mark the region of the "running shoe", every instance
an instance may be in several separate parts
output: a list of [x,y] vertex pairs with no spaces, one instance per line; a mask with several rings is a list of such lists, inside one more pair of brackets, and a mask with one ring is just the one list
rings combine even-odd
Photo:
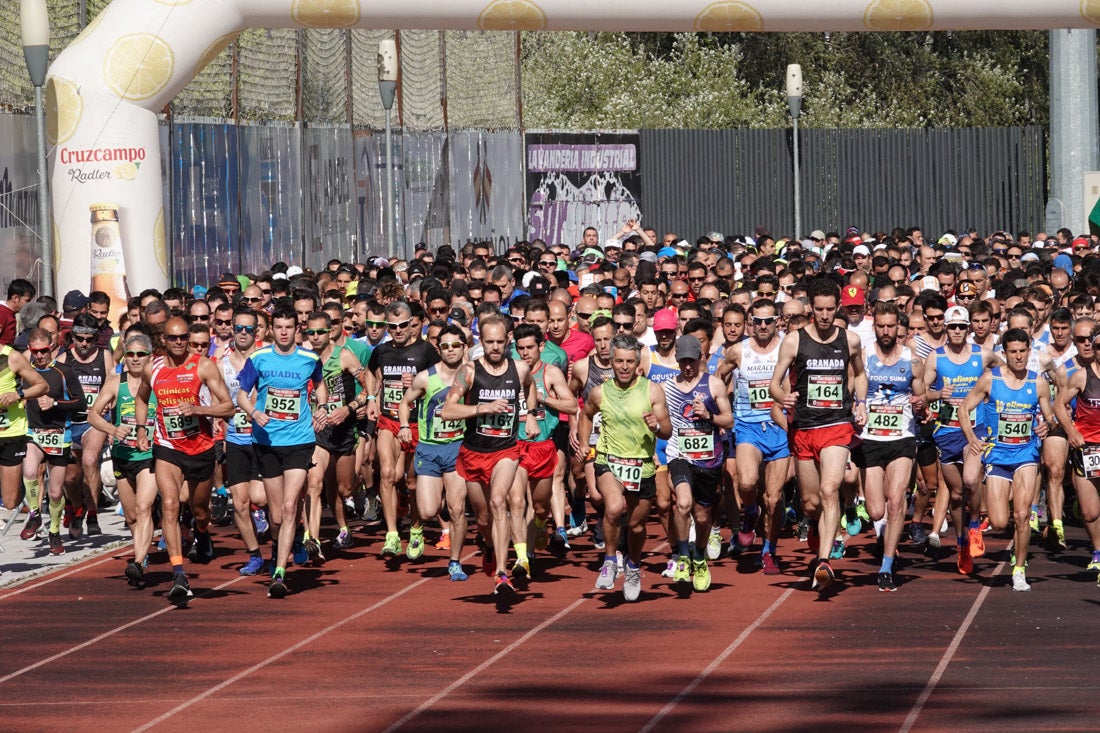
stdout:
[[862,523],[856,511],[855,505],[845,511],[843,520],[845,529],[850,536],[855,536],[859,534],[862,529]]
[[173,577],[173,581],[167,596],[170,601],[175,602],[180,602],[193,597],[193,593],[189,585],[188,579],[185,573],[181,572],[176,572]]
[[515,593],[515,589],[506,573],[501,572],[497,575],[493,591],[493,595],[511,595]]
[[295,565],[303,566],[310,560],[309,555],[305,548],[303,540],[299,537],[297,537],[292,546],[292,560]]
[[1064,551],[1068,549],[1068,546],[1066,540],[1064,528],[1061,524],[1052,524],[1055,532],[1055,538],[1057,549]]
[[872,523],[864,501],[860,500],[855,507],[856,514],[865,527],[871,525]]
[[130,561],[125,569],[125,575],[130,586],[136,588],[142,588],[144,585],[144,572],[142,566],[134,561]]
[[341,530],[332,543],[332,548],[337,551],[343,551],[349,549],[353,546],[353,540],[349,530]]
[[992,526],[990,521],[987,516],[981,518],[981,523],[979,528],[982,533],[987,533],[992,531]]
[[210,562],[214,557],[214,548],[211,536],[209,532],[203,533],[195,532],[195,541],[188,554],[188,558],[190,562],[205,564]]
[[365,498],[361,518],[368,523],[375,522],[380,519],[380,499],[378,495],[373,493],[368,493]]
[[799,521],[798,513],[794,506],[786,506],[784,514],[784,525],[793,525],[798,523]]
[[414,527],[410,529],[410,538],[406,550],[406,555],[409,560],[414,561],[418,560],[422,557],[424,550],[424,539],[422,527]]
[[909,526],[909,533],[911,541],[914,545],[921,546],[927,543],[929,539],[929,535],[925,529],[923,523],[917,522],[911,522]]
[[661,576],[665,578],[673,578],[675,575],[677,564],[675,558],[670,558],[667,562],[664,570],[662,571]]
[[820,551],[820,537],[817,530],[816,521],[808,526],[808,529],[806,539],[808,549],[815,555]]
[[969,550],[965,547],[960,547],[959,549],[957,561],[957,569],[960,574],[965,575],[971,575],[974,571],[973,559]]
[[42,525],[41,513],[38,511],[31,511],[20,534],[21,539],[26,540],[30,540],[35,538],[39,529]]
[[464,571],[460,562],[453,560],[448,563],[448,574],[451,581],[456,582],[466,581],[468,579],[468,575]]
[[497,561],[495,556],[491,547],[483,547],[481,550],[481,571],[490,578],[497,573]]
[[65,550],[59,533],[50,532],[48,535],[49,547],[49,555],[61,555],[65,553]]
[[692,579],[693,587],[696,592],[704,592],[708,590],[711,584],[711,576],[708,565],[705,559],[703,560],[696,560],[692,562]]
[[846,547],[844,542],[839,539],[834,539],[833,546],[830,552],[829,558],[834,560],[841,559],[844,557]]
[[818,561],[813,573],[813,578],[811,588],[819,591],[823,590],[835,580],[835,574],[828,562],[823,560]]
[[251,511],[251,515],[257,536],[269,530],[269,524],[267,518],[265,508],[256,508]]
[[1039,515],[1036,507],[1032,507],[1029,518],[1029,524],[1030,528],[1033,533],[1038,533],[1040,528],[1039,519]]
[[83,529],[84,517],[83,508],[81,508],[77,511],[75,511],[71,520],[69,527],[69,534],[72,539],[79,540],[83,534]]
[[545,551],[548,548],[550,528],[546,525],[542,525],[541,530],[538,525],[534,525],[533,531],[534,533],[534,547],[536,551],[541,552]]
[[779,567],[774,553],[763,553],[761,556],[761,565],[764,574],[770,576],[779,575],[781,571]]
[[258,555],[250,555],[248,560],[244,566],[240,569],[239,574],[243,576],[253,576],[262,572],[264,565],[264,561],[261,555],[257,554]]
[[98,521],[98,514],[94,512],[89,512],[87,515],[85,525],[86,532],[89,536],[98,535],[102,535],[102,531]]
[[797,537],[800,542],[808,542],[809,526],[809,518],[803,517],[799,522],[797,529]]
[[968,530],[968,543],[970,555],[974,558],[983,556],[985,553],[985,547],[984,538],[979,528],[972,528]]
[[673,581],[678,584],[690,582],[691,578],[691,564],[688,557],[682,555],[677,557]]
[[1031,587],[1027,581],[1024,568],[1014,568],[1012,578],[1012,590],[1016,592],[1023,592],[1030,591]]
[[596,580],[595,587],[601,590],[609,590],[613,588],[617,575],[617,570],[614,560],[606,559],[601,568]]
[[641,567],[627,567],[625,571],[623,587],[624,600],[628,602],[635,602],[639,599],[641,588]]
[[282,574],[276,574],[272,579],[268,588],[268,598],[280,599],[285,597],[289,591],[285,581],[285,576]]
[[604,533],[601,521],[595,524],[593,531],[593,545],[595,550],[604,550],[606,546]]
[[435,548],[446,551],[451,549],[451,538],[449,529],[444,529],[439,539],[435,545]]
[[397,532],[387,532],[384,543],[380,553],[380,557],[397,556],[401,551],[401,543],[400,538]]
[[531,575],[530,561],[527,557],[520,559],[516,559],[512,568],[512,574],[516,579],[518,581],[524,581],[530,579]]
[[716,560],[721,557],[722,541],[722,536],[720,530],[716,527],[712,527],[708,539],[706,550],[707,559],[712,560]]
[[587,520],[583,520],[579,526],[570,527],[567,531],[567,536],[573,538],[581,536],[588,531],[588,527]]
[[570,549],[569,540],[567,530],[563,527],[558,527],[549,538],[549,547],[550,551],[559,554],[563,554]]
[[897,590],[897,587],[894,581],[892,572],[880,572],[878,575],[878,590],[881,592],[893,592]]
[[1100,572],[1100,553],[1094,552],[1092,558],[1090,562],[1086,568],[1087,571],[1096,572]]
[[927,535],[927,542],[928,546],[935,549],[939,549],[942,545],[942,541],[939,532],[934,532]]
[[303,541],[303,547],[307,554],[308,560],[316,564],[324,563],[325,559],[320,544],[316,539],[312,537]]

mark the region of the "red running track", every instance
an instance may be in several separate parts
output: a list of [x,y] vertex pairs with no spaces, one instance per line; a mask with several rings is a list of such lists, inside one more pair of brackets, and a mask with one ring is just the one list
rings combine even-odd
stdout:
[[[1080,529],[1070,529],[1071,551],[1060,555],[1037,549],[1030,568],[1031,593],[1010,591],[1007,540],[989,537],[990,555],[977,561],[979,579],[958,576],[949,552],[938,561],[905,550],[896,594],[878,593],[865,538],[836,564],[840,582],[825,596],[805,589],[807,550],[789,537],[780,542],[785,574],[768,578],[730,559],[712,563],[714,586],[707,594],[681,595],[660,575],[664,554],[649,556],[639,604],[621,603],[621,584],[611,593],[593,591],[597,553],[582,539],[565,562],[539,556],[530,588],[511,602],[497,603],[471,549],[466,561],[470,582],[449,583],[443,553],[430,549],[420,564],[377,560],[382,536],[359,529],[356,548],[318,568],[294,568],[287,575],[293,594],[281,601],[267,600],[264,580],[236,574],[244,558],[238,542],[222,529],[214,563],[190,567],[195,598],[185,610],[168,605],[163,553],[154,555],[146,591],[130,589],[122,576],[126,554],[120,551],[0,593],[3,626],[0,662],[0,729],[16,731],[217,731],[234,727],[238,731],[528,730],[555,731],[790,731],[1095,730],[1099,708],[1093,688],[1098,652],[1090,634],[1100,599]],[[650,549],[664,548],[651,536]]]

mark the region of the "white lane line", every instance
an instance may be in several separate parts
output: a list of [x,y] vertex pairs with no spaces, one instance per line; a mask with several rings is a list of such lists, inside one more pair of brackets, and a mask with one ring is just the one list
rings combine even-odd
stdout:
[[[958,648],[989,593],[991,589],[991,585],[985,584],[974,601],[969,611],[946,650],[921,694],[917,699],[902,725],[899,729],[899,733],[907,733],[912,729],[929,698],[936,688]],[[1001,561],[993,571],[991,578],[998,576],[1006,565],[1006,561]],[[1011,541],[1006,549],[1011,552],[1013,545]]]
[[387,604],[414,589],[428,582],[432,578],[422,578],[387,597],[321,630],[285,649],[259,662],[184,702],[138,728],[134,729],[135,733],[147,730],[165,721],[180,712],[253,673],[279,660],[339,628],[358,619]]
[[[110,630],[76,645],[0,678],[0,685],[14,678],[93,645],[118,633],[173,610],[177,610],[177,606],[170,604],[163,608]],[[238,576],[199,595],[195,600],[201,599],[207,593],[222,589],[242,580],[246,576]]]
[[397,730],[431,707],[458,688],[517,648],[542,630],[556,622],[574,610],[588,599],[583,597],[578,599],[573,603],[531,629],[493,656],[464,675],[397,721],[385,729],[384,733],[390,733]]
[[28,591],[35,589],[85,570],[108,562],[117,559],[114,554],[114,550],[119,548],[109,549],[109,556],[87,564],[81,564],[70,570],[50,575],[44,580],[20,587],[8,592],[0,593],[0,601],[2,601]]
[[782,595],[757,617],[755,621],[743,630],[739,636],[728,646],[679,693],[667,704],[644,726],[640,729],[640,733],[647,733],[655,728],[666,717],[689,695],[748,638],[748,636],[762,624],[795,592],[795,588],[788,588]]

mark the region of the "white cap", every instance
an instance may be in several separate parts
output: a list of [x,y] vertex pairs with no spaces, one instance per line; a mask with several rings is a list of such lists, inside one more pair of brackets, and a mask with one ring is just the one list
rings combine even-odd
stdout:
[[854,247],[853,251],[853,255],[857,255],[870,256],[870,249],[865,245],[861,244]]
[[970,319],[968,311],[960,305],[951,306],[946,312],[945,317],[945,324],[956,324],[960,323],[969,325]]
[[296,265],[293,265],[287,268],[286,274],[288,278],[293,277],[297,275],[302,274],[303,271],[301,267]]
[[937,278],[933,276],[926,276],[920,279],[920,291],[930,290],[939,291],[939,282]]

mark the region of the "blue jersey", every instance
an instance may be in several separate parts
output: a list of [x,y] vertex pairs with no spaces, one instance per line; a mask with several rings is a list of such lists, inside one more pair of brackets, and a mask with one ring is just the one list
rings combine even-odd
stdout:
[[910,397],[912,393],[912,353],[908,347],[902,347],[898,361],[891,365],[884,364],[872,345],[865,354],[865,370],[868,380],[868,389],[866,406],[868,418],[862,432],[863,440],[886,441],[915,437],[916,427]]
[[270,420],[266,426],[254,425],[253,438],[255,443],[268,446],[290,446],[315,442],[316,437],[312,423],[312,412],[309,402],[309,386],[319,384],[323,378],[321,361],[316,353],[297,347],[287,355],[279,354],[271,345],[252,353],[238,375],[240,388],[247,393],[256,390],[256,409],[266,414]]
[[680,372],[678,365],[667,366],[657,361],[658,354],[656,347],[650,346],[650,364],[646,377],[651,381],[658,384],[662,384],[675,378]]
[[[968,360],[961,364],[954,363],[947,355],[945,345],[936,349],[936,377],[930,388],[943,391],[938,407],[938,418],[934,436],[940,436],[961,430],[958,418],[958,409],[983,372],[983,359],[980,347],[975,344],[967,344],[971,349]],[[970,415],[972,425],[979,423],[977,410]],[[936,410],[936,405],[930,409]]]
[[996,417],[990,423],[990,440],[992,445],[984,460],[985,464],[1011,466],[1038,461],[1040,452],[1040,441],[1034,433],[1033,426],[1035,417],[1039,411],[1039,397],[1035,372],[1028,371],[1022,387],[1014,389],[1008,386],[999,366],[991,369],[992,383],[988,399],[991,418]]

